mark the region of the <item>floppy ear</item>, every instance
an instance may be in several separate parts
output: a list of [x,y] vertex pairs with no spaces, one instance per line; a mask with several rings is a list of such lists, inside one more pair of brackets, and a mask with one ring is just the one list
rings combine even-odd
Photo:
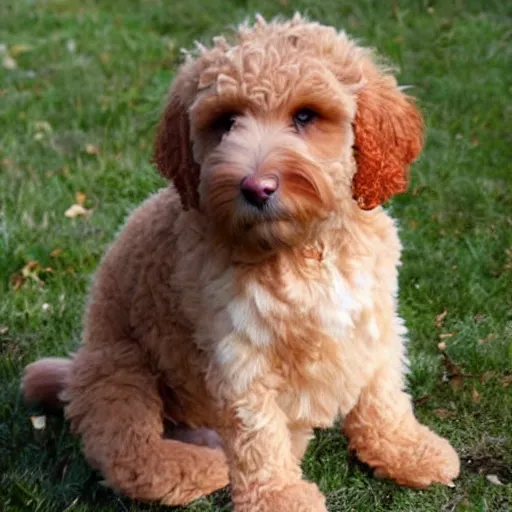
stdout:
[[175,94],[173,94],[157,129],[153,160],[161,174],[172,181],[178,192],[184,209],[199,208],[199,195],[198,190],[200,171],[199,165],[194,161],[192,152],[188,114],[185,106]]
[[357,167],[352,186],[353,197],[362,209],[369,210],[388,200],[392,195],[403,192],[408,188],[408,167],[419,154],[423,145],[423,119],[410,97],[400,92],[391,76],[377,77],[363,86],[358,96],[357,109],[354,126],[355,136],[355,156]]

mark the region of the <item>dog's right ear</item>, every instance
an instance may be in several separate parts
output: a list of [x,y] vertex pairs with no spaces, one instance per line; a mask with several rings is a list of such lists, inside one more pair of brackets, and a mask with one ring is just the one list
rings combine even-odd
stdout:
[[177,95],[173,93],[158,127],[155,140],[153,160],[161,174],[172,181],[178,192],[184,209],[199,208],[199,194],[198,189],[200,173],[200,167],[193,157],[190,136],[189,117],[186,107]]

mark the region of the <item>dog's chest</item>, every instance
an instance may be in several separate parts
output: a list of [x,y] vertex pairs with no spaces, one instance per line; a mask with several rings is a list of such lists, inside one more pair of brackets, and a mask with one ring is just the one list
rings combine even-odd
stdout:
[[[312,279],[285,278],[279,289],[266,286],[256,279],[246,282],[240,293],[234,293],[215,317],[211,332],[218,336],[215,352],[216,363],[226,379],[237,393],[243,394],[255,379],[269,379],[277,383],[279,403],[291,421],[309,422],[319,426],[331,424],[338,412],[351,408],[359,393],[361,377],[369,370],[371,356],[370,347],[378,336],[377,326],[367,313],[371,305],[371,280],[361,272],[352,282],[342,276],[334,266],[325,264],[321,273]],[[361,322],[366,317],[366,324],[360,334]]]

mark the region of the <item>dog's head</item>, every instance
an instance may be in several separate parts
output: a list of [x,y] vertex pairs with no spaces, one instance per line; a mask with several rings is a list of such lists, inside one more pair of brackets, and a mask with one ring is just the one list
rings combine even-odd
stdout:
[[215,39],[213,48],[198,47],[195,57],[190,56],[180,70],[171,90],[170,100],[158,130],[155,148],[155,162],[163,175],[173,180],[185,209],[196,208],[208,215],[217,231],[229,239],[229,243],[256,250],[270,251],[304,242],[328,218],[349,208],[371,209],[406,189],[409,165],[422,149],[423,120],[410,98],[401,92],[392,76],[379,68],[368,50],[359,47],[332,28],[309,22],[297,16],[292,21],[267,23],[259,18],[253,27],[244,25],[238,30],[235,44],[229,44],[222,38]]

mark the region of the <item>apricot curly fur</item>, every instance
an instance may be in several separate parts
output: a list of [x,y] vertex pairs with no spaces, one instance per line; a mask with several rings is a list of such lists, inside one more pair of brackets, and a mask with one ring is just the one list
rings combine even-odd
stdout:
[[241,25],[231,42],[217,37],[210,48],[198,46],[178,71],[156,138],[154,159],[159,171],[172,182],[135,210],[102,261],[91,289],[81,347],[70,359],[44,359],[27,366],[23,382],[26,399],[62,404],[73,431],[82,438],[84,454],[112,488],[136,499],[182,505],[231,483],[234,512],[326,511],[325,499],[316,486],[302,478],[300,462],[315,427],[329,427],[340,416],[351,448],[380,475],[417,488],[434,483],[450,484],[459,472],[459,458],[449,443],[415,420],[410,397],[404,389],[406,330],[397,312],[398,273],[401,248],[395,223],[379,204],[406,188],[408,167],[421,150],[423,123],[414,103],[397,86],[393,77],[376,63],[372,53],[354,44],[345,34],[297,16],[290,20]]

